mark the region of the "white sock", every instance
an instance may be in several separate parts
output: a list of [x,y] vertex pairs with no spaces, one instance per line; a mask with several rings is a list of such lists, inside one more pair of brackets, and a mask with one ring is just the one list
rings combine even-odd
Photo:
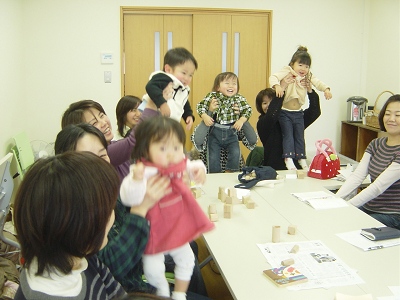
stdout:
[[174,291],[172,293],[172,297],[170,297],[174,300],[186,300],[186,293],[182,292]]
[[308,170],[308,166],[306,160],[307,159],[299,159],[298,162],[300,166],[301,166],[303,170]]
[[285,164],[288,170],[295,170],[297,169],[296,166],[295,166],[292,158],[285,158]]

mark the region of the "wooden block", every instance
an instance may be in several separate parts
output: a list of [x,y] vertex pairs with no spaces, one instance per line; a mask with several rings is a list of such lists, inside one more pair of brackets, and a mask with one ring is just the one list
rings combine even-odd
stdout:
[[230,204],[224,204],[224,212],[228,212],[232,213],[233,211],[233,206]]
[[219,187],[218,198],[220,200],[223,202],[225,202],[225,200],[227,196],[227,195],[225,191],[225,187]]
[[284,260],[280,263],[284,266],[289,266],[294,264],[294,259],[292,258]]
[[224,212],[224,218],[230,218],[228,219],[232,218],[232,212]]
[[251,197],[249,196],[251,195],[246,195],[248,196],[243,196],[242,199],[243,204],[245,204],[249,201],[252,201]]
[[251,200],[249,201],[245,204],[248,209],[254,209],[255,207],[255,202]]
[[280,241],[280,226],[273,226],[272,229],[272,242],[275,243],[279,243]]
[[208,208],[208,213],[211,214],[217,214],[217,211],[216,204],[210,204]]
[[297,178],[297,174],[289,173],[290,174],[286,174],[286,179],[296,179]]
[[290,235],[295,235],[297,231],[297,226],[295,225],[289,225],[288,228],[288,232],[286,232]]
[[290,253],[297,253],[299,250],[299,245],[294,245],[292,249],[291,248]]
[[237,197],[237,193],[235,188],[233,187],[232,187],[228,189],[228,196],[231,196],[232,198]]
[[201,190],[198,188],[191,188],[192,193],[195,199],[197,199],[201,197]]
[[218,221],[218,214],[214,213],[210,213],[209,216],[210,221],[214,222]]
[[303,170],[298,170],[296,171],[297,175],[297,178],[300,179],[304,179],[306,176],[307,172]]
[[[237,192],[235,188],[233,187],[231,188],[229,188],[228,191],[226,199],[226,203],[232,204],[236,204],[240,203],[239,199],[237,197]],[[230,196],[230,200],[229,198]]]
[[230,196],[226,196],[225,199],[224,203],[225,202],[227,204],[233,204],[233,198]]

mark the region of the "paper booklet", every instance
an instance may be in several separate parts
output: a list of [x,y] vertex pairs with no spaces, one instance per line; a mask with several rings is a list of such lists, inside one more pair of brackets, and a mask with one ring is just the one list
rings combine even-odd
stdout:
[[307,277],[294,267],[292,266],[281,266],[281,267],[264,270],[263,272],[276,286],[280,287],[284,287],[305,282],[308,280]]
[[335,197],[335,195],[324,191],[318,191],[314,192],[294,193],[291,193],[293,196],[317,210],[336,208],[348,206],[347,202],[341,198]]

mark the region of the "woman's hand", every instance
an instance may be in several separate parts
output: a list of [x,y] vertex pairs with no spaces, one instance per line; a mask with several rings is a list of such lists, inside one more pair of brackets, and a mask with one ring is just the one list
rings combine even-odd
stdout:
[[234,123],[233,128],[234,128],[238,131],[240,131],[244,123],[244,121],[240,119],[238,120]]
[[193,124],[193,118],[192,116],[188,116],[185,121],[186,125],[186,130],[188,130],[188,132],[191,128]]
[[302,79],[300,82],[301,85],[305,88],[306,88],[308,93],[311,93],[312,91],[312,85],[310,79],[306,77],[307,78]]
[[[276,95],[279,97],[281,97],[283,96],[283,92],[285,91],[289,84],[294,83],[295,81],[296,76],[291,73],[289,73],[281,80],[280,85],[275,86],[276,91]],[[281,94],[279,96],[278,93],[278,89]]]
[[163,176],[157,174],[149,178],[147,182],[146,193],[144,197],[143,201],[140,205],[131,207],[130,212],[134,214],[141,215],[139,216],[145,217],[149,209],[153,207],[160,199],[172,192],[170,185],[170,178]]
[[214,124],[214,119],[205,113],[203,113],[202,118],[206,126],[210,127],[211,126]]
[[174,90],[173,88],[173,84],[174,83],[170,82],[163,91],[163,98],[166,100],[168,100],[172,98]]

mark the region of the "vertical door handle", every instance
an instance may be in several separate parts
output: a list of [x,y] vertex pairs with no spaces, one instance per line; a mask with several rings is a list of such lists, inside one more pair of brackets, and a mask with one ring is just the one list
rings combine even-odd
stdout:
[[240,33],[236,32],[235,31],[234,38],[234,72],[239,78],[239,61],[240,55],[239,51],[240,47]]
[[227,32],[223,32],[222,35],[222,71],[220,72],[226,72],[227,68],[227,42],[228,34]]
[[154,71],[160,70],[160,54],[161,50],[160,39],[160,32],[155,32],[154,35]]

